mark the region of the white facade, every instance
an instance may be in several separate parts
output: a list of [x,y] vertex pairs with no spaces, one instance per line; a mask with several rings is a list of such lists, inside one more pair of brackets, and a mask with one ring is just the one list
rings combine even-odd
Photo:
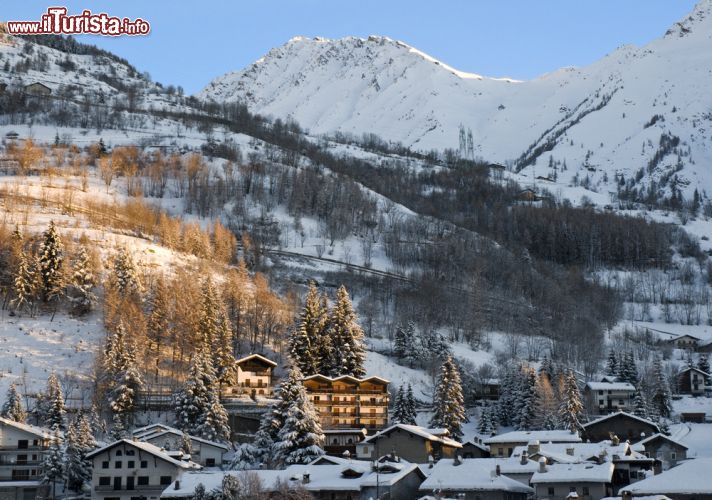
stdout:
[[41,484],[43,476],[43,462],[46,456],[51,440],[51,434],[45,429],[0,418],[0,500],[31,500],[46,493],[47,486]]

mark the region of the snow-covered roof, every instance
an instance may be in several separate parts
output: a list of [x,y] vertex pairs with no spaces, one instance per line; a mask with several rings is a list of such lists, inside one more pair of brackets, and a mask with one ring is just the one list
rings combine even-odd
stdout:
[[627,391],[634,392],[635,388],[632,384],[625,382],[598,382],[590,381],[592,382],[587,382],[586,386],[595,391],[601,390],[616,391]]
[[[381,472],[377,474],[372,470],[370,462],[353,460],[346,464],[322,465],[292,465],[283,470],[268,470],[264,469],[247,471],[202,471],[183,474],[179,481],[177,490],[175,482],[167,487],[162,494],[160,498],[192,497],[196,486],[202,483],[207,492],[220,487],[224,476],[228,474],[239,476],[245,474],[256,475],[260,480],[264,489],[269,491],[275,487],[278,481],[289,484],[298,484],[306,490],[315,492],[332,491],[359,491],[365,487],[371,487],[377,484],[384,486],[393,485],[404,477],[414,472],[424,478],[424,476],[416,464],[404,463],[390,464],[392,472]],[[305,474],[309,474],[309,482],[305,483],[302,480]],[[346,471],[355,473],[345,475]]]
[[[442,433],[443,429],[430,429],[415,425],[399,424],[395,424],[365,439],[363,442],[366,443],[374,442],[381,437],[389,434],[394,430],[399,429],[409,433],[423,438],[429,441],[439,442],[452,447],[461,448],[462,444],[459,442],[447,437],[446,432]],[[435,435],[432,431],[435,431],[439,433]]]
[[[135,437],[143,441],[147,441],[151,439],[158,438],[167,434],[183,437],[183,432],[177,429],[169,428],[170,429],[158,430],[140,435]],[[189,439],[207,446],[210,446],[222,449],[226,451],[230,449],[228,446],[222,443],[208,440],[198,437],[192,435],[188,435]]]
[[[527,460],[522,464],[521,457],[511,457],[503,458],[482,458],[462,459],[470,463],[475,463],[488,470],[495,470],[499,465],[501,473],[506,475],[515,474],[533,474],[538,468],[538,463],[534,460]],[[429,464],[422,464],[421,467],[427,475]]]
[[622,491],[631,492],[634,496],[650,494],[680,495],[693,495],[712,494],[712,480],[710,480],[710,471],[712,471],[712,458],[697,458],[685,462],[660,474],[645,479],[624,487]]
[[458,466],[453,459],[441,459],[431,468],[424,471],[428,477],[420,486],[419,491],[433,491],[439,489],[465,491],[495,491],[525,493],[533,493],[533,489],[520,482],[495,472],[496,466],[489,467],[479,459],[467,459],[461,460]]
[[577,433],[572,433],[567,430],[543,430],[541,431],[513,431],[493,436],[484,440],[484,443],[488,445],[504,443],[528,443],[532,441],[559,443],[574,443],[583,441]]
[[261,361],[274,367],[276,367],[277,363],[259,354],[255,353],[239,359],[235,361],[235,364],[239,364],[253,359],[257,359]]
[[601,464],[584,463],[576,464],[555,464],[546,466],[546,472],[535,472],[530,480],[530,484],[553,483],[587,482],[598,483],[609,483],[611,482],[615,464],[608,462]]
[[709,377],[712,376],[708,373],[696,367],[693,367],[689,366],[682,369],[678,372],[678,376],[684,373],[689,371],[693,371],[697,372],[701,374],[705,377]]
[[161,448],[150,443],[142,441],[126,439],[121,439],[88,454],[86,458],[92,458],[105,452],[117,446],[122,444],[135,447],[182,469],[200,469],[201,466],[191,461],[176,460],[167,452]]
[[644,439],[637,443],[633,448],[637,450],[644,449],[644,445],[655,440],[660,439],[667,441],[676,445],[683,448],[688,449],[688,447],[680,442],[673,439],[661,433],[657,433],[651,436]]
[[627,412],[618,411],[586,423],[582,425],[584,429],[591,426],[602,422],[615,417],[622,416],[650,425],[654,427],[659,431],[659,427],[655,423],[651,421]]
[[342,381],[346,380],[351,381],[358,383],[375,380],[386,384],[390,384],[390,381],[381,377],[375,376],[368,376],[360,379],[349,375],[343,375],[335,377],[330,377],[325,375],[319,374],[313,374],[315,375],[308,376],[304,378],[305,381],[310,380],[315,380],[319,379],[331,382]]
[[690,338],[697,341],[702,340],[698,337],[690,334],[683,334],[671,338],[667,341],[670,342],[678,340],[682,338]]
[[[596,443],[541,443],[538,451],[531,456],[543,456],[557,463],[580,463],[592,459],[598,458],[603,454],[606,460],[612,460],[614,456],[622,457],[631,453],[630,445],[626,442],[621,442],[615,446],[610,440],[607,440]],[[512,456],[519,456],[528,451],[526,446],[518,446],[513,451]]]
[[[32,425],[14,421],[6,418],[0,417],[0,424],[7,425],[31,434],[40,437],[44,439],[51,439],[53,435],[52,431],[48,429]],[[61,436],[61,432],[59,435]]]

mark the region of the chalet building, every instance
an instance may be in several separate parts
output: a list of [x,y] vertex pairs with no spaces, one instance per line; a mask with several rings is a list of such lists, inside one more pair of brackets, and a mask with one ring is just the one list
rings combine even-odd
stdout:
[[598,442],[606,440],[613,434],[623,440],[628,440],[632,443],[638,442],[648,436],[660,433],[659,427],[655,423],[632,414],[620,411],[597,419],[583,425],[583,433],[585,438],[592,442]]
[[453,459],[443,459],[439,461],[430,468],[422,468],[427,478],[420,486],[419,490],[422,495],[440,495],[440,497],[455,498],[467,500],[526,500],[535,491],[530,487],[505,475],[497,465],[489,469],[483,461],[475,459],[461,459],[457,457]]
[[598,415],[606,415],[614,411],[626,411],[631,410],[635,391],[635,387],[632,384],[625,382],[610,381],[608,379],[598,382],[592,381],[586,383],[583,393],[585,404],[589,414]]
[[471,459],[472,458],[490,458],[490,453],[489,448],[483,442],[482,438],[475,436],[470,440],[462,444],[462,450],[461,454],[463,458]]
[[686,394],[694,396],[700,396],[705,394],[705,388],[710,379],[710,374],[707,373],[695,367],[687,367],[678,373],[677,378],[677,389],[679,394]]
[[236,382],[236,386],[232,387],[223,393],[223,397],[248,395],[254,398],[257,396],[268,397],[272,396],[273,392],[273,370],[278,364],[259,354],[251,354],[236,361],[237,373]]
[[383,428],[388,424],[389,381],[374,376],[361,379],[349,376],[342,376],[333,378],[321,375],[315,375],[304,378],[304,386],[319,415],[322,429],[366,429],[372,432]]
[[526,455],[513,455],[511,457],[505,458],[481,458],[465,459],[465,463],[470,463],[477,464],[489,471],[495,471],[499,470],[501,474],[526,486],[529,486],[531,478],[538,469],[538,463],[534,460],[529,459]]
[[325,440],[324,449],[327,454],[337,456],[342,456],[347,450],[350,456],[356,456],[356,446],[367,438],[367,433],[366,429],[324,429]]
[[283,470],[270,470],[190,472],[175,481],[162,492],[161,499],[180,500],[191,500],[195,498],[196,487],[201,483],[207,491],[212,491],[221,487],[225,475],[233,475],[239,480],[242,475],[259,479],[262,489],[267,493],[264,497],[279,500],[284,498],[278,490],[280,485],[293,488],[298,487],[305,490],[318,500],[364,500],[373,499],[410,500],[418,497],[418,488],[426,476],[417,464],[384,461],[372,463],[354,460],[335,464],[324,461],[318,464],[313,462],[307,465],[292,465]]
[[568,498],[577,498],[583,500],[598,500],[602,498],[611,496],[614,465],[609,462],[600,464],[584,463],[547,465],[545,457],[539,460],[539,470],[532,476],[531,484],[535,491],[536,498],[554,500],[564,500]]
[[49,430],[17,422],[0,417],[0,497],[4,500],[27,500],[48,495],[48,486],[42,484],[44,473],[43,464],[53,438]]
[[660,470],[666,470],[676,466],[687,459],[687,455],[688,447],[678,442],[663,434],[656,434],[644,439],[635,445],[635,450],[644,454],[648,457],[657,459],[660,463]]
[[705,412],[685,411],[680,412],[680,418],[681,422],[692,423],[705,423],[707,420]]
[[621,494],[624,498],[649,497],[665,495],[676,500],[712,500],[712,481],[709,476],[712,469],[712,458],[698,458],[693,460],[689,460],[660,474],[650,477],[626,487],[621,490]]
[[359,459],[373,460],[387,453],[392,453],[410,462],[417,463],[427,463],[429,459],[438,460],[442,458],[454,458],[456,454],[461,453],[462,444],[448,437],[450,433],[445,429],[429,429],[413,425],[397,424],[367,438],[357,446],[357,455]]
[[567,430],[551,430],[549,431],[514,431],[493,436],[484,440],[483,443],[489,447],[491,456],[496,457],[511,457],[516,447],[527,446],[538,447],[540,442],[555,443],[581,443],[581,438],[577,433],[573,433]]
[[200,469],[200,465],[182,458],[177,454],[172,454],[150,443],[136,440],[122,439],[90,453],[86,457],[92,460],[91,500],[135,500],[139,499],[156,500],[161,496],[161,492],[170,485],[186,471]]
[[492,400],[498,400],[500,395],[501,385],[500,379],[496,378],[490,378],[484,380],[476,385],[476,393],[475,395],[477,399]]
[[699,338],[688,334],[684,334],[670,339],[666,341],[674,347],[679,349],[696,350],[700,340]]
[[23,87],[24,93],[33,96],[49,96],[52,92],[51,88],[39,82],[34,82]]
[[[174,452],[180,452],[183,445],[183,439],[184,433],[178,429],[161,424],[153,424],[133,431],[133,436],[137,439],[141,441],[147,442],[161,448],[171,455]],[[224,455],[229,451],[229,447],[224,444],[203,439],[192,435],[188,435],[191,445],[190,460],[205,467],[218,467],[222,465]]]

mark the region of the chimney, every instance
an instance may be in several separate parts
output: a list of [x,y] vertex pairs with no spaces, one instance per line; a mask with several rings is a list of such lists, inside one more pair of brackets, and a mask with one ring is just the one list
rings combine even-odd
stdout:
[[533,440],[528,443],[528,446],[527,451],[530,456],[534,454],[539,452],[540,448],[540,444],[538,440]]
[[173,489],[178,490],[180,489],[180,480],[176,480],[175,483],[175,488]]
[[523,451],[521,455],[521,457],[520,461],[521,465],[526,465],[528,462],[528,455],[527,451]]
[[630,500],[632,499],[632,495],[630,491],[627,490],[623,490],[619,493],[621,493],[621,499],[624,500]]
[[546,459],[545,457],[541,457],[538,462],[539,464],[539,468],[538,472],[540,473],[544,473],[547,472],[547,468],[546,466],[547,464]]
[[433,468],[434,463],[434,459],[432,455],[428,455],[428,460],[429,468]]
[[612,445],[617,446],[620,444],[620,440],[618,436],[614,434],[613,434],[611,438]]
[[501,468],[499,464],[497,464],[495,470],[496,476],[500,476],[501,474]]
[[304,484],[308,484],[310,481],[310,475],[308,471],[305,471],[303,474],[302,479],[302,483]]
[[566,449],[566,454],[570,456],[574,456],[574,451],[575,451],[573,446],[568,446]]
[[453,463],[454,466],[458,466],[462,464],[462,462],[461,458],[459,454],[455,454],[454,458]]

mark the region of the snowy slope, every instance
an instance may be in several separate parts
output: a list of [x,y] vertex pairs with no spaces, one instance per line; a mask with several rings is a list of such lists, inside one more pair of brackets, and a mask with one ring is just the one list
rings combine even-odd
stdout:
[[[519,158],[548,143],[533,167],[526,167],[524,174],[549,176],[548,159],[567,163],[568,170],[558,172],[560,182],[588,175],[592,186],[605,192],[613,189],[615,172],[631,178],[655,156],[663,132],[680,138],[680,190],[689,195],[697,185],[709,186],[712,174],[706,167],[710,159],[709,122],[712,118],[704,92],[712,82],[712,0],[702,0],[690,15],[672,27],[667,34],[643,47],[623,46],[592,65],[582,68],[565,68],[526,82],[491,78],[460,72],[401,42],[382,37],[331,39],[296,37],[244,69],[215,79],[198,96],[219,101],[243,101],[258,113],[283,117],[291,116],[315,134],[338,130],[352,133],[373,132],[417,149],[458,148],[458,129],[461,124],[474,132],[475,155],[491,161],[528,164]],[[658,180],[678,164],[677,154],[668,154],[641,181]],[[664,117],[646,128],[655,114]]]

